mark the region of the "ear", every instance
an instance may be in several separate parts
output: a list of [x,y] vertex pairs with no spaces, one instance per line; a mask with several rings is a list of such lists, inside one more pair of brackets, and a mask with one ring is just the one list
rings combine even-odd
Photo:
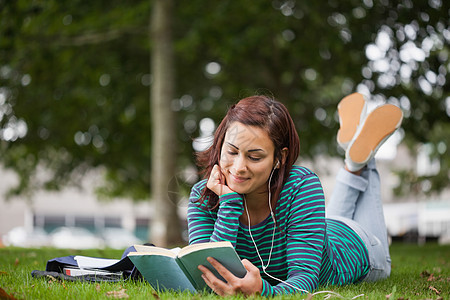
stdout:
[[274,169],[278,169],[280,166],[280,160],[277,160],[276,165],[275,163]]
[[281,156],[281,163],[280,167],[286,163],[288,152],[288,148],[287,147],[283,148],[280,152]]

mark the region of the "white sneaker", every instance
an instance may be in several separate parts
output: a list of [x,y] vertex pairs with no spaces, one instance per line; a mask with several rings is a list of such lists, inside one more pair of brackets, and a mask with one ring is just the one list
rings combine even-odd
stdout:
[[346,153],[345,162],[348,169],[353,172],[357,171],[363,168],[375,155],[380,146],[394,133],[396,129],[400,127],[403,118],[403,114],[400,108],[391,104],[385,104],[377,108],[367,115],[362,124],[358,128],[354,136],[348,146]]
[[340,127],[337,134],[337,141],[342,149],[346,150],[349,144],[353,138],[356,132],[358,126],[364,118],[366,111],[366,102],[362,94],[356,93],[347,96],[342,99],[337,106],[338,110],[339,119]]

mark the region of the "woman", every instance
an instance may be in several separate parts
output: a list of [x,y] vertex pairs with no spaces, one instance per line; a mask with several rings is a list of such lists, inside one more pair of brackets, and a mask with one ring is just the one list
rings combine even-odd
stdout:
[[314,291],[320,284],[342,284],[389,277],[390,271],[390,258],[379,190],[380,184],[373,157],[379,147],[400,125],[402,118],[401,109],[389,104],[381,106],[365,117],[365,103],[361,94],[352,94],[341,101],[338,107],[341,127],[338,134],[338,143],[346,149],[345,167],[338,173],[335,191],[327,208],[327,219],[325,215],[325,201],[322,187],[317,175],[306,168],[294,165],[299,155],[299,138],[287,109],[279,102],[265,96],[254,96],[243,99],[231,107],[217,129],[211,147],[198,155],[198,165],[205,170],[205,179],[199,182],[192,188],[188,210],[189,243],[193,244],[202,242],[231,241],[248,272],[244,278],[237,278],[211,257],[210,262],[227,282],[219,280],[205,266],[199,266],[206,283],[219,295],[242,293],[246,295],[257,293],[268,296],[286,293]]

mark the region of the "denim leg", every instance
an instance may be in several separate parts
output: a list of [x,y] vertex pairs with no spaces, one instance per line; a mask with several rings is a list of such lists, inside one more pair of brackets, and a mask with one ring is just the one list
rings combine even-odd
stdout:
[[381,198],[380,184],[380,180],[378,172],[376,169],[375,161],[373,158],[362,172],[361,177],[365,178],[369,183],[365,192],[361,194],[356,205],[353,220],[362,226],[367,231],[371,233],[377,237],[381,243],[387,260],[390,262],[388,238]]
[[358,199],[359,199],[361,194],[366,190],[368,185],[368,181],[364,177],[355,175],[349,172],[343,168],[339,170],[336,179],[336,183],[330,200],[326,207],[326,211],[327,217],[335,216],[339,216],[344,217],[349,219],[353,219]]
[[378,173],[376,169],[375,160],[371,160],[363,171],[361,176],[355,175],[343,169],[340,170],[336,179],[336,185],[331,198],[326,209],[327,217],[341,220],[351,227],[362,239],[368,249],[371,263],[371,270],[365,280],[375,280],[389,276],[390,272],[390,260],[388,240],[381,200],[380,189],[380,181]]

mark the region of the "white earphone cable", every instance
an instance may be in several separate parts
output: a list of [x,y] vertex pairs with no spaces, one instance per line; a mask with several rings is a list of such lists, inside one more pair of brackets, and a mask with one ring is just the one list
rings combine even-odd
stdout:
[[276,227],[276,221],[272,207],[271,202],[271,188],[270,190],[271,181],[275,168],[271,172],[268,182],[268,200],[271,216],[274,223],[272,235],[272,240],[267,265],[264,265],[264,263],[251,231],[251,222],[246,199],[244,194],[244,203],[248,221],[248,228],[249,234],[253,243],[255,247],[256,252],[261,262],[262,269],[265,274],[269,277],[280,282],[285,284],[296,290],[308,293],[310,292],[299,288],[293,285],[271,275],[267,273],[266,269],[269,266],[273,250],[274,242]]
[[[251,231],[251,222],[246,200],[245,193],[243,196],[245,209],[248,221],[248,228],[249,234],[253,243],[255,247],[256,252],[260,260],[263,272],[269,277],[280,282],[281,283],[285,284],[290,287],[297,291],[304,292],[313,296],[317,294],[324,293],[328,293],[327,297],[329,298],[332,294],[337,296],[341,298],[345,298],[339,294],[335,292],[329,291],[320,291],[313,293],[295,286],[285,281],[275,277],[269,274],[266,270],[270,263],[271,258],[273,250],[275,234],[276,226],[276,221],[274,213],[272,208],[271,201],[271,191],[270,189],[271,181],[275,168],[271,172],[268,182],[268,200],[272,221],[273,219],[274,225],[272,235],[272,240],[267,265],[264,265],[264,263]],[[356,296],[350,299],[355,299],[359,297],[364,296],[364,294],[359,294],[361,295]]]

